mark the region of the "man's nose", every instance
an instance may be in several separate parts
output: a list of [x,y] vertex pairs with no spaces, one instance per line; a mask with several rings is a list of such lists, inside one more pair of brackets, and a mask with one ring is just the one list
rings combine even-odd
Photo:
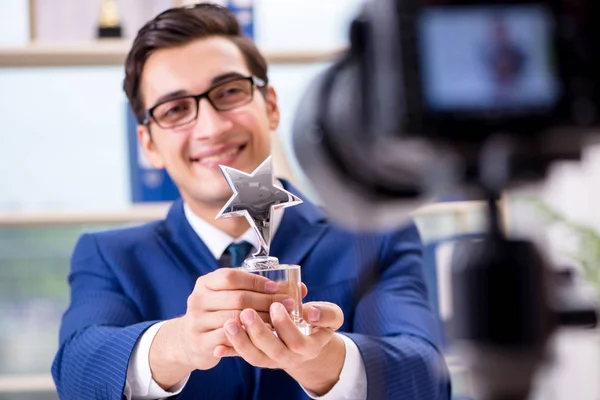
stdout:
[[198,107],[198,114],[195,126],[194,125],[193,135],[195,139],[210,139],[217,138],[230,130],[233,124],[230,120],[224,117],[223,114],[216,110],[208,100],[204,98],[200,100]]

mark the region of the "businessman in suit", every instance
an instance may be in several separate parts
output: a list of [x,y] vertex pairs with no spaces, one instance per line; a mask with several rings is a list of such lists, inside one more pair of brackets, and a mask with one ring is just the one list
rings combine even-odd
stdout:
[[[166,169],[180,190],[181,200],[175,201],[165,219],[136,227],[82,235],[73,252],[69,277],[71,300],[62,320],[59,348],[51,370],[61,399],[154,399],[172,397],[183,399],[448,399],[450,387],[432,312],[428,305],[421,260],[421,244],[415,225],[384,234],[350,233],[330,223],[322,211],[307,201],[276,216],[271,251],[282,263],[301,264],[305,293],[303,309],[305,319],[317,328],[313,334],[305,337],[296,329],[287,311],[293,307],[293,300],[278,292],[267,279],[233,269],[259,243],[244,218],[214,219],[232,193],[217,166],[222,164],[251,173],[270,154],[270,132],[276,130],[280,118],[276,94],[268,82],[266,62],[253,43],[242,35],[236,18],[226,9],[210,4],[168,10],[146,24],[139,32],[126,59],[124,88],[139,122],[138,137],[146,155],[155,167]],[[292,185],[282,179],[283,188],[303,197]]]

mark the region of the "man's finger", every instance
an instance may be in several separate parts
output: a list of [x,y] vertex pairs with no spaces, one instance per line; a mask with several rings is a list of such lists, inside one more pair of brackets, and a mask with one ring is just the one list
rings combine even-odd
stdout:
[[294,309],[294,302],[288,294],[264,294],[251,291],[217,291],[210,294],[210,300],[207,300],[203,305],[204,310],[208,311],[231,310],[241,310],[249,308],[261,312],[268,312],[271,304],[274,302],[282,302],[290,312]]
[[[237,321],[229,321],[224,324],[226,335],[237,354],[253,366],[258,366],[270,368],[276,365],[274,361],[269,359],[261,350],[257,348],[250,338],[246,330],[249,330],[250,326],[246,326],[242,327]],[[264,324],[260,321],[254,320],[255,325]],[[254,313],[254,310],[245,310],[245,313]],[[269,335],[274,337],[273,333],[268,329]],[[244,325],[248,325],[247,321]]]
[[[281,281],[275,281],[278,289],[273,293],[282,294],[288,294],[294,298],[297,294],[297,285],[293,284],[290,282],[283,280]],[[308,289],[306,285],[301,282],[301,298],[303,298],[308,294]]]
[[278,286],[276,283],[263,276],[246,272],[242,270],[234,268],[220,268],[203,276],[198,279],[197,284],[202,284],[207,288],[214,291],[229,290],[242,290],[253,291],[263,293],[276,293]]
[[218,345],[215,349],[213,353],[213,357],[217,358],[228,357],[232,357],[239,356],[239,355],[234,348],[229,346],[223,345]]
[[[230,320],[230,319],[239,321],[239,318],[241,310],[221,310],[204,313],[201,321],[199,321],[196,328],[201,332],[205,332],[214,330],[223,327],[226,321]],[[266,323],[270,324],[272,323],[270,315],[268,312],[258,312],[259,317]]]
[[327,302],[310,302],[303,304],[303,317],[310,325],[337,330],[343,325],[344,319],[343,312],[340,307],[333,303]]

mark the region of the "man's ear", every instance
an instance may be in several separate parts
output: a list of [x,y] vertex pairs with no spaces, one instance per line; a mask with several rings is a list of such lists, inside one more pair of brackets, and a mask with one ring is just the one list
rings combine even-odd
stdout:
[[267,88],[266,98],[267,114],[269,122],[269,129],[274,132],[277,129],[280,122],[280,111],[278,105],[277,99],[277,95],[273,87],[269,85]]
[[136,130],[139,142],[146,158],[154,168],[159,169],[163,169],[165,166],[162,157],[158,151],[147,126],[141,124],[137,126]]

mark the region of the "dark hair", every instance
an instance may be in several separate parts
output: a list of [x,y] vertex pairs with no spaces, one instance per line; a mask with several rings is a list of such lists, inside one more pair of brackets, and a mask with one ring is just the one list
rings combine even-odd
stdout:
[[146,61],[153,52],[160,49],[185,45],[195,40],[212,36],[222,36],[231,40],[240,50],[251,73],[268,83],[267,70],[267,64],[264,58],[252,40],[243,35],[239,22],[233,13],[226,8],[212,4],[202,3],[191,6],[172,8],[163,12],[147,23],[139,31],[125,60],[125,76],[123,87],[137,120],[141,124],[144,118],[145,108],[140,91],[140,84],[142,72]]

